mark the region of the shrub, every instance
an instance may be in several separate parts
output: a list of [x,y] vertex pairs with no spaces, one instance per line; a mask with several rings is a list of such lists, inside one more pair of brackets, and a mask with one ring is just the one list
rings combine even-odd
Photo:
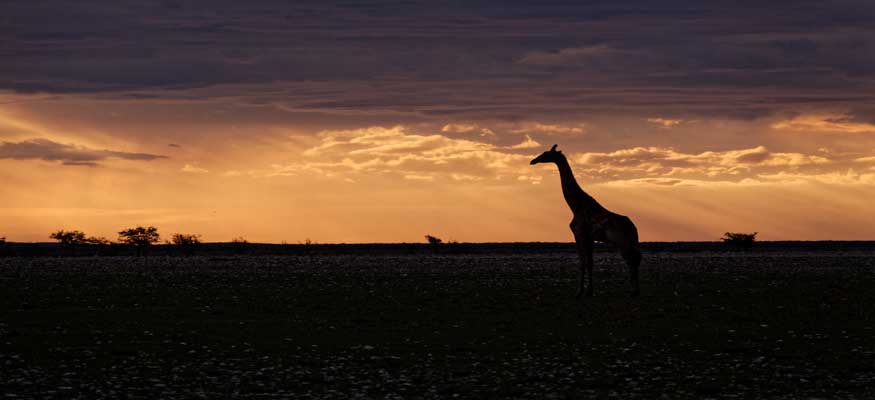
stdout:
[[171,242],[180,248],[183,254],[189,255],[193,254],[196,247],[201,243],[200,239],[200,235],[194,234],[186,234],[176,233],[172,235]]
[[312,254],[315,252],[317,243],[308,238],[306,238],[304,242],[298,242],[299,246],[300,252],[304,254]]
[[441,244],[443,240],[437,237],[427,234],[425,237],[429,244],[436,246]]
[[750,249],[753,245],[756,239],[757,232],[749,233],[725,232],[724,236],[720,239],[725,243],[737,247],[743,250]]
[[72,256],[75,256],[77,246],[81,244],[85,244],[87,240],[84,232],[76,230],[67,231],[63,230],[59,230],[50,234],[49,238],[53,239],[69,247]]
[[429,234],[430,235],[425,235],[425,237],[430,246],[434,252],[439,252],[441,249],[442,239],[436,237]]
[[233,238],[231,242],[234,253],[240,255],[245,253],[247,249],[248,245],[248,241],[242,237]]
[[119,232],[119,242],[123,244],[132,245],[136,246],[137,256],[143,255],[147,249],[148,246],[159,241],[161,236],[157,233],[157,228],[153,226],[145,227],[139,226],[134,228],[130,228]]

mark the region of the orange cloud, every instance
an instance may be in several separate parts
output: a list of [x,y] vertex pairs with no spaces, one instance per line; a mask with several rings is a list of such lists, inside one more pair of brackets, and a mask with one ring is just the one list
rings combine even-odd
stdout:
[[512,133],[536,133],[552,135],[576,135],[583,134],[585,126],[583,123],[575,126],[571,126],[555,124],[545,124],[538,122],[524,122],[518,124],[516,129],[511,130]]
[[488,128],[478,126],[477,124],[451,123],[443,126],[441,130],[443,132],[456,133],[460,133],[479,132],[481,137],[496,137],[495,132]]
[[190,164],[186,164],[179,170],[183,172],[199,174],[207,173],[210,171],[209,170]]
[[524,141],[518,144],[510,146],[511,149],[525,149],[536,148],[541,147],[541,144],[533,139],[526,133]]
[[650,147],[639,147],[608,152],[595,152],[580,154],[574,157],[578,168],[586,175],[607,181],[616,180],[632,182],[667,184],[700,184],[725,180],[740,182],[746,179],[748,183],[760,173],[774,173],[782,169],[796,170],[800,168],[822,166],[834,161],[819,155],[811,155],[799,153],[773,152],[762,146],[752,148],[722,151],[709,151],[698,153],[683,153],[670,148]]
[[822,132],[845,133],[875,133],[875,124],[855,121],[853,118],[845,114],[812,114],[798,116],[788,120],[780,121],[771,124],[771,129],[802,132]]
[[388,127],[371,127],[353,130],[325,131],[318,133],[319,143],[305,151],[303,160],[283,165],[273,165],[268,175],[273,176],[287,175],[316,174],[328,177],[349,177],[357,175],[398,175],[407,179],[420,179],[427,176],[432,179],[439,177],[456,180],[497,179],[505,175],[525,175],[531,172],[528,163],[531,156],[512,153],[507,150],[532,148],[538,144],[531,138],[515,146],[504,148],[492,144],[463,139],[457,139],[438,134],[419,134],[410,132],[403,126]]

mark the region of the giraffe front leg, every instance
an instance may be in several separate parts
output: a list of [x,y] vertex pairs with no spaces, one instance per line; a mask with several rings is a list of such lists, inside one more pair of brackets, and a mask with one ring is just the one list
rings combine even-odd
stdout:
[[591,297],[593,294],[592,273],[593,257],[592,253],[593,249],[592,241],[587,238],[581,237],[578,241],[578,247],[580,263],[579,271],[578,288],[576,292],[575,297],[579,298],[585,291],[586,297]]
[[594,288],[593,287],[593,280],[592,278],[594,262],[593,257],[593,246],[589,245],[587,250],[586,261],[586,272],[587,276],[586,295],[588,297],[592,297]]

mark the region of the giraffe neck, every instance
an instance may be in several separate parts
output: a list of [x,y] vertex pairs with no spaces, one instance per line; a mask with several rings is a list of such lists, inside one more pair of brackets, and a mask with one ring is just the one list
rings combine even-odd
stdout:
[[591,197],[581,189],[574,176],[571,168],[566,158],[563,156],[556,162],[560,174],[561,184],[563,195],[567,204],[572,211],[576,216],[581,208],[585,207],[584,211],[594,211],[593,208],[601,208],[601,206]]

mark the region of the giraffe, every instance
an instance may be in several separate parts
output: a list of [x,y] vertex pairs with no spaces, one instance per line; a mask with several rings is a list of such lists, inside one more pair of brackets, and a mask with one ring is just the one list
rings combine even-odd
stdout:
[[579,285],[575,297],[580,297],[584,290],[584,273],[586,277],[586,296],[593,296],[592,270],[593,266],[593,241],[611,244],[619,250],[630,271],[631,296],[639,295],[638,269],[641,259],[639,247],[637,228],[628,217],[611,212],[598,203],[595,199],[582,190],[575,179],[571,168],[566,158],[561,151],[556,151],[557,145],[554,144],[550,150],[546,151],[531,161],[531,165],[542,163],[555,163],[559,170],[563,195],[574,216],[570,224],[570,228],[574,236],[580,260]]

